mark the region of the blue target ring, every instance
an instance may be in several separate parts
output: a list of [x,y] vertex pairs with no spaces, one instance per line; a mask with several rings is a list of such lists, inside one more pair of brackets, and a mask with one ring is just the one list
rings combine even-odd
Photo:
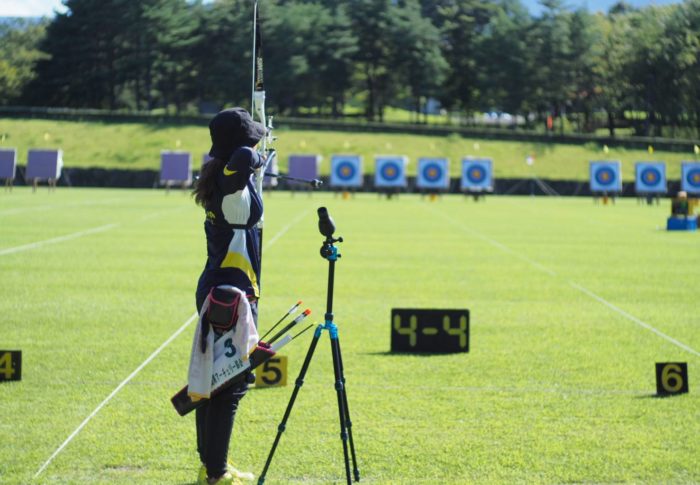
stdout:
[[487,171],[486,172],[485,168],[479,165],[475,165],[467,168],[467,179],[471,182],[477,184],[481,183],[485,180]]
[[602,185],[610,185],[614,184],[616,179],[616,175],[615,171],[608,167],[603,167],[596,171],[595,178],[598,183]]
[[428,182],[435,183],[440,181],[442,177],[442,168],[439,164],[435,163],[427,163],[423,169],[423,176]]
[[662,176],[659,170],[653,167],[650,167],[643,170],[640,175],[640,179],[642,183],[649,186],[653,186],[657,184],[661,180]]
[[691,187],[700,188],[700,169],[692,169],[687,172],[686,179],[687,182]]
[[338,163],[336,167],[336,174],[339,179],[347,181],[353,179],[356,173],[356,169],[354,165],[347,161],[343,161]]
[[401,169],[397,163],[393,162],[387,162],[382,165],[380,172],[382,177],[387,181],[394,181],[398,179],[401,175]]

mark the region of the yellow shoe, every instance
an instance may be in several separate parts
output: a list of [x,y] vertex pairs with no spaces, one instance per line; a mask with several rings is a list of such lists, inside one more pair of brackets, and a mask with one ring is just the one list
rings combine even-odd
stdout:
[[[240,480],[245,480],[252,481],[256,478],[252,472],[244,472],[236,469],[231,461],[227,461],[227,472],[232,474],[236,478]],[[206,476],[206,471],[205,474]]]
[[243,483],[237,478],[227,471],[224,475],[212,481],[209,479],[205,479],[205,483],[212,485],[243,485]]
[[[253,481],[255,477],[252,472],[244,472],[236,469],[230,460],[227,464],[227,472],[231,474],[234,477],[240,480],[244,480]],[[207,484],[207,472],[206,467],[203,463],[199,470],[197,480],[197,484]]]

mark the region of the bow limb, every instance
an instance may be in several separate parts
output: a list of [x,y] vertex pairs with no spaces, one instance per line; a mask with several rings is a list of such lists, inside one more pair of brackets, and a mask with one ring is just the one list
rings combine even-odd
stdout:
[[[266,118],[263,72],[262,38],[260,26],[260,18],[258,14],[258,0],[254,1],[253,23],[253,48],[252,53],[253,63],[251,105],[251,115],[259,121],[266,129],[266,134],[259,142],[257,150],[264,161],[263,166],[255,172],[255,181],[256,189],[261,199],[263,199],[263,185],[264,175],[268,166],[273,166],[276,153],[271,146],[274,139],[272,132],[272,117]],[[264,211],[257,225],[259,245],[258,252],[260,272],[262,265],[262,248],[264,217]]]

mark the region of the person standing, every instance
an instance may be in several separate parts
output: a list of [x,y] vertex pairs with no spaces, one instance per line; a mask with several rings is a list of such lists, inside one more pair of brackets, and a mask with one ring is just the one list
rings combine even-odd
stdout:
[[[204,228],[207,246],[207,259],[197,285],[196,304],[199,313],[212,289],[220,285],[231,285],[243,291],[249,302],[254,322],[257,327],[257,302],[260,292],[259,236],[255,226],[262,216],[263,210],[262,200],[252,180],[253,172],[264,165],[264,159],[253,149],[267,132],[261,123],[255,122],[247,111],[241,108],[231,108],[220,112],[208,123],[212,144],[209,155],[213,158],[205,164],[193,190],[194,201],[205,210]],[[253,479],[253,474],[238,472],[228,460],[229,443],[232,435],[234,419],[240,402],[249,387],[246,381],[218,393],[196,410],[197,450],[202,464],[198,477],[198,484],[239,484],[241,479]],[[214,328],[215,339],[220,336]]]

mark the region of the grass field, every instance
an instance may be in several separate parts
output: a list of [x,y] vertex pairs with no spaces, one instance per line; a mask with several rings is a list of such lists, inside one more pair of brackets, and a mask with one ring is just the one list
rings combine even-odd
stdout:
[[[389,201],[367,194],[346,201],[328,194],[298,195],[267,193],[260,328],[266,329],[299,298],[312,310],[317,323],[325,310],[327,262],[320,257],[316,207],[327,206],[344,241],[336,268],[335,321],[339,325],[355,444],[363,483],[391,484],[436,483],[700,483],[700,331],[700,234],[663,231],[668,206],[641,206],[630,198],[605,207],[586,199],[490,197],[482,204],[452,195],[433,202],[413,195]],[[198,467],[193,416],[178,417],[168,400],[184,383],[193,329],[194,287],[204,261],[203,216],[187,195],[164,191],[60,189],[54,193],[19,189],[0,195],[0,349],[22,349],[23,381],[0,384],[0,483],[194,484]],[[265,483],[344,483],[344,473],[330,347],[324,333]],[[312,336],[308,333],[284,349],[290,360],[289,387],[252,390],[244,399],[235,425],[232,454],[240,467],[260,474]],[[471,350],[467,354],[419,355],[390,353],[390,312],[393,307],[468,308],[471,312]],[[655,398],[655,362],[687,361],[691,393],[666,399]]]
[[[279,129],[275,132],[278,137],[276,145],[280,154],[280,169],[286,170],[288,155],[298,153],[322,154],[321,174],[330,173],[330,157],[334,154],[358,154],[364,156],[364,171],[371,174],[374,170],[374,156],[381,154],[395,154],[409,156],[408,175],[416,174],[418,157],[449,157],[451,176],[459,176],[461,168],[460,160],[466,156],[493,158],[494,162],[494,173],[497,178],[537,176],[544,179],[589,180],[589,160],[621,160],[623,180],[634,181],[634,164],[638,161],[660,160],[666,162],[668,180],[679,180],[681,161],[695,159],[697,155],[657,151],[651,155],[645,150],[629,150],[622,148],[611,148],[607,154],[598,144],[572,145],[474,139],[457,136],[425,136],[401,134],[304,131]],[[184,150],[193,154],[194,167],[198,168],[203,153],[210,149],[207,126],[166,125],[131,123],[111,123],[0,119],[0,148],[17,148],[19,164],[26,164],[27,150],[31,148],[62,148],[66,167],[96,167],[130,169],[159,169],[161,150]],[[534,156],[535,163],[531,167],[524,162],[528,156]]]

